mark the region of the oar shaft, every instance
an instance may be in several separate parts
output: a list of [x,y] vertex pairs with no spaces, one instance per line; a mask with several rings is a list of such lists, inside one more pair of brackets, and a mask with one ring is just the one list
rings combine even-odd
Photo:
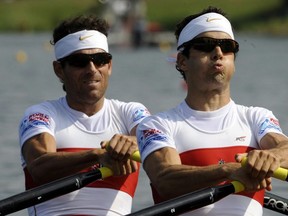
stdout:
[[222,185],[198,190],[194,192],[169,200],[141,210],[133,213],[129,214],[129,216],[160,216],[177,215],[200,208],[213,203],[229,195],[230,194],[235,192],[234,184],[230,183],[228,184]]
[[[94,181],[104,178],[106,178],[113,175],[113,173],[110,169],[106,167],[102,167],[102,168],[88,172],[82,173],[77,174],[63,178],[26,191],[13,196],[7,198],[0,201],[0,215],[4,215],[19,211],[23,209],[46,201],[68,193],[72,192],[81,188],[85,186]],[[141,160],[139,151],[136,151],[131,157],[131,159],[136,161],[141,162]]]
[[0,215],[4,215],[19,211],[29,207],[46,201],[54,198],[71,192],[79,189],[94,181],[102,178],[107,177],[112,173],[109,169],[105,168],[101,168],[98,170],[94,170],[89,172],[77,174],[48,183],[41,186],[37,187],[7,198],[0,201]]
[[[72,175],[43,185],[26,191],[13,196],[7,198],[0,201],[0,215],[4,215],[19,211],[21,210],[57,197],[74,191],[79,189],[85,186],[94,181],[104,178],[106,178],[113,175],[113,172],[109,168],[103,167],[102,168],[88,172]],[[141,162],[139,150],[131,156],[131,159]]]
[[270,192],[266,192],[264,198],[264,207],[271,210],[281,213],[281,214],[288,215],[288,199],[278,196],[274,194],[268,193]]

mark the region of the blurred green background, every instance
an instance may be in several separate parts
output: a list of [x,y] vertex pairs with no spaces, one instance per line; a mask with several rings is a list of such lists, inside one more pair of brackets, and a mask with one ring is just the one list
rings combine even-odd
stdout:
[[[227,14],[231,21],[234,28],[238,31],[288,36],[288,0],[194,0],[141,0],[145,5],[145,16],[148,26],[157,26],[158,30],[173,31],[176,24],[184,17],[191,14],[200,12],[209,5],[222,8]],[[107,9],[115,0],[24,0],[0,0],[0,32],[12,31],[30,32],[51,31],[59,21],[65,18],[82,14],[97,14],[101,17],[105,10],[107,15]],[[129,0],[132,2],[139,2],[140,0]],[[113,15],[111,10],[108,15]],[[130,1],[128,0],[116,0],[119,1]]]

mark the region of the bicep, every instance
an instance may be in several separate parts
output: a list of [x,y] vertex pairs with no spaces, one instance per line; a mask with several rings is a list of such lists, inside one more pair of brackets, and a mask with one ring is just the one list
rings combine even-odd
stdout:
[[41,156],[49,152],[56,152],[56,143],[54,138],[51,134],[47,133],[41,133],[30,138],[23,144],[22,151],[23,156],[28,167],[34,160],[35,160]]

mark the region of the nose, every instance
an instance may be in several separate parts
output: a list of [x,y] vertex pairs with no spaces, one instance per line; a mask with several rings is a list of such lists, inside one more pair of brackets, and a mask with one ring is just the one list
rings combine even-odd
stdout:
[[223,57],[223,53],[220,46],[216,46],[212,52],[211,53],[211,59],[214,60],[222,59]]
[[97,67],[93,62],[94,61],[89,61],[89,62],[86,67],[86,72],[90,74],[94,74],[98,72],[100,71],[98,70]]

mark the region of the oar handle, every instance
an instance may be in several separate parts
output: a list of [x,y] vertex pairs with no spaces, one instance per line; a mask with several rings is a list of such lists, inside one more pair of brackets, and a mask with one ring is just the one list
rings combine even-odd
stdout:
[[[284,168],[279,167],[279,168],[274,171],[273,176],[275,178],[280,179],[278,180],[288,181],[288,170]],[[247,162],[247,157],[246,157],[242,159],[241,164],[243,166],[245,166]]]
[[113,175],[113,174],[112,170],[106,167],[103,167],[99,168],[99,170],[101,173],[103,179],[109,177]]
[[[141,163],[141,158],[139,150],[135,151],[130,157],[130,159],[131,159],[140,163]],[[109,145],[109,141],[105,141],[106,143],[106,151]]]
[[244,191],[245,189],[244,185],[240,182],[238,181],[233,181],[230,183],[234,186],[235,192],[236,193],[238,193]]
[[[100,170],[100,171],[103,179],[109,177],[113,175],[113,174],[112,170],[107,167],[102,167],[98,169]],[[133,160],[141,163],[141,160],[140,153],[138,150],[136,151],[131,155],[130,159],[132,159]]]
[[130,159],[131,159],[140,163],[141,163],[141,158],[140,153],[138,150],[136,151],[131,155]]

